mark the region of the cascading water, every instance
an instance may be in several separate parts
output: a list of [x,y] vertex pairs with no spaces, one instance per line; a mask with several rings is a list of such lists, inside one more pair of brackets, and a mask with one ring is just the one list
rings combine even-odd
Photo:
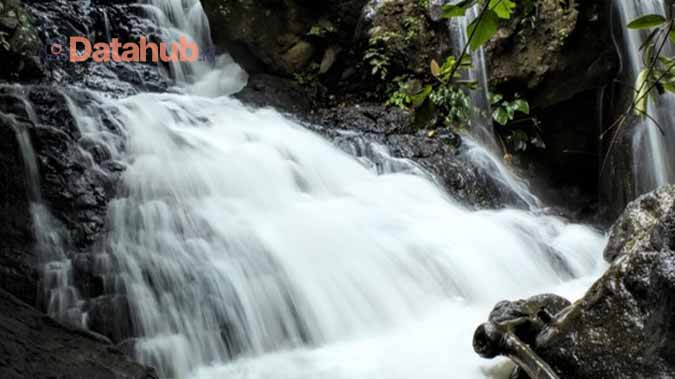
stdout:
[[[27,125],[4,113],[0,112],[0,118],[13,118],[6,123],[13,125],[25,168],[30,204],[30,211],[36,238],[35,248],[42,267],[42,293],[40,294],[48,315],[58,320],[80,327],[85,325],[85,320],[80,308],[82,303],[79,293],[73,282],[71,261],[66,256],[61,228],[58,222],[53,216],[44,202],[40,187],[40,177],[35,153],[31,141]],[[9,87],[8,90],[22,102],[26,111],[28,120],[34,127],[38,125],[37,117],[30,102],[23,95],[18,88]]]
[[[396,379],[485,378],[492,373],[472,351],[470,335],[496,301],[554,290],[575,297],[600,270],[604,238],[594,230],[536,212],[519,210],[473,211],[463,207],[411,163],[389,157],[385,148],[375,148],[360,161],[271,109],[253,111],[228,95],[244,87],[245,74],[227,58],[220,58],[218,71],[176,66],[172,69],[184,83],[180,93],[142,94],[115,101],[95,92],[85,94],[95,101],[79,102],[75,96],[67,100],[83,137],[106,144],[114,158],[126,164],[117,198],[109,204],[107,235],[101,242],[95,270],[104,278],[105,292],[128,298],[129,314],[115,308],[114,320],[130,319],[136,357],[167,378],[257,378]],[[208,40],[199,1],[165,0],[147,6],[162,28]],[[523,182],[505,182],[532,202],[537,207]],[[113,136],[103,118],[123,132]]]
[[131,302],[137,355],[142,361],[158,367],[164,377],[232,378],[308,377],[343,378],[402,377],[443,378],[452,372],[464,378],[482,377],[470,346],[472,329],[498,299],[530,295],[574,278],[592,275],[598,267],[603,238],[586,227],[566,224],[557,218],[517,210],[472,212],[457,204],[426,178],[405,173],[377,174],[327,142],[271,110],[253,112],[229,97],[211,99],[183,94],[141,95],[108,104],[128,134],[127,169],[123,177],[124,195],[110,204],[110,233],[105,246],[118,266],[110,287],[125,291]]
[[477,89],[470,92],[473,105],[481,111],[475,113],[472,121],[471,136],[481,144],[496,152],[499,150],[494,137],[490,113],[490,103],[489,98],[487,73],[484,49],[481,47],[474,51],[465,50],[469,37],[467,30],[468,25],[480,15],[481,10],[481,6],[477,5],[466,11],[466,16],[452,18],[450,22],[450,30],[454,53],[457,57],[464,52],[470,56],[472,61],[472,66],[464,75],[466,80],[475,81],[477,84]]
[[[470,37],[467,32],[468,25],[479,16],[481,11],[481,6],[477,5],[466,11],[466,16],[453,18],[449,21],[451,38],[454,54],[459,57],[462,53],[471,55],[472,66],[464,75],[465,80],[473,81],[477,84],[477,88],[470,91],[471,100],[475,109],[469,135],[464,137],[464,142],[467,148],[464,153],[472,163],[488,174],[495,180],[511,190],[517,199],[532,211],[542,206],[541,201],[529,189],[526,181],[518,177],[505,165],[497,154],[502,152],[496,140],[492,126],[490,98],[488,90],[488,79],[486,65],[485,52],[482,46],[474,51],[465,50]],[[446,1],[442,1],[437,5],[442,5]]]
[[[652,101],[650,100],[647,111],[650,117],[643,120],[636,126],[633,138],[633,168],[635,181],[634,185],[636,196],[670,183],[675,183],[675,116],[672,111],[675,107],[675,95],[666,93]],[[633,83],[645,66],[642,59],[640,48],[648,35],[649,31],[630,30],[625,27],[630,21],[638,17],[649,14],[666,14],[666,0],[623,0],[614,2],[620,16],[621,27],[624,31],[623,40],[623,54],[629,83]],[[668,42],[664,53],[669,55],[673,53]]]

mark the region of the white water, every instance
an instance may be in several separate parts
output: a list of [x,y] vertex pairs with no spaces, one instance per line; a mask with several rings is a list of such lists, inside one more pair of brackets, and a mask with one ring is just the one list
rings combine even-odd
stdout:
[[117,118],[128,134],[128,152],[122,157],[129,165],[123,177],[124,195],[109,206],[111,231],[105,247],[119,264],[111,287],[124,288],[132,302],[132,314],[139,338],[136,348],[140,360],[159,367],[163,377],[196,378],[394,378],[446,378],[451,372],[463,378],[481,378],[480,361],[471,350],[471,333],[496,301],[535,294],[576,278],[593,276],[599,268],[604,238],[589,228],[519,210],[469,212],[424,177],[403,173],[378,174],[319,137],[270,110],[253,112],[227,96],[213,99],[191,95],[145,94],[108,104],[122,114]]
[[[527,296],[552,290],[575,298],[602,269],[601,256],[605,238],[592,229],[538,213],[518,210],[472,211],[457,203],[414,165],[388,157],[385,148],[376,149],[377,164],[365,158],[357,160],[273,110],[254,111],[227,96],[241,88],[246,75],[225,57],[214,71],[177,66],[172,70],[187,82],[182,94],[142,94],[122,100],[98,99],[95,107],[69,103],[84,137],[106,143],[116,159],[126,162],[119,197],[109,205],[109,233],[96,260],[106,275],[106,292],[124,293],[129,298],[139,360],[157,367],[163,377],[207,379],[410,379],[485,378],[495,373],[494,363],[480,360],[471,349],[472,332],[498,300]],[[154,11],[168,25],[192,35],[207,28],[175,20],[197,20],[194,2],[164,0]],[[100,120],[102,114],[118,123],[126,140],[125,150]],[[509,182],[526,199],[533,197],[522,182]]]
[[[633,166],[636,196],[670,183],[675,183],[675,115],[673,111],[675,107],[675,96],[671,94],[665,94],[654,101],[650,101],[647,112],[654,120],[646,119],[635,126],[635,133],[633,139]],[[638,51],[650,32],[646,31],[629,30],[625,27],[630,21],[640,16],[650,14],[666,15],[665,0],[622,0],[613,2],[619,11],[621,27],[624,32],[624,54],[629,76],[629,83],[633,83],[645,66],[642,60],[642,53]],[[664,53],[671,56],[673,51],[668,40]]]

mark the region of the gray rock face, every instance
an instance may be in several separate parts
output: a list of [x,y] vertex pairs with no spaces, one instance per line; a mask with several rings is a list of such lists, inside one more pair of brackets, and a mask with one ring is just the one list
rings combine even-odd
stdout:
[[339,44],[343,41],[350,41],[360,17],[361,11],[367,0],[349,0],[325,2],[315,2],[299,0],[269,0],[263,1],[241,0],[203,0],[202,3],[212,27],[213,40],[217,46],[228,51],[250,72],[266,71],[286,76],[301,72],[315,59],[320,60],[330,48],[324,39],[330,35],[331,42]]
[[126,356],[101,337],[81,331],[71,329],[61,325],[0,289],[0,375],[3,379],[48,378],[93,379],[157,379],[154,370],[146,368],[129,360]]
[[672,343],[675,336],[675,255],[673,243],[662,251],[638,251],[617,260],[610,269],[591,289],[584,298],[558,317],[555,324],[541,333],[537,338],[535,350],[563,376],[584,379],[655,379],[675,377],[675,347]]
[[[518,336],[539,356],[552,367],[561,378],[590,379],[652,379],[675,378],[675,346],[672,342],[675,338],[675,208],[673,202],[675,187],[666,187],[640,198],[629,205],[626,211],[612,229],[606,256],[613,261],[609,269],[592,287],[583,298],[560,312],[536,333],[534,340],[527,334]],[[517,310],[513,312],[513,306],[509,302],[498,304],[494,313],[499,315],[524,317],[534,325],[539,318]],[[522,372],[513,377],[524,378]],[[491,322],[495,317],[491,314]]]
[[604,256],[607,261],[612,262],[623,256],[646,250],[660,251],[663,246],[663,239],[667,237],[668,227],[675,213],[675,186],[661,188],[654,192],[643,195],[628,205],[623,213],[610,230],[610,240],[604,252]]

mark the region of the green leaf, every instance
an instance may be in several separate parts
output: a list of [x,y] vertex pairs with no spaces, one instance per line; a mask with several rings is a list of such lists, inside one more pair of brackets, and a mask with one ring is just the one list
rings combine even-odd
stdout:
[[499,25],[499,18],[495,12],[491,10],[487,10],[483,16],[476,19],[467,26],[467,35],[471,38],[470,43],[470,48],[475,51],[481,46],[492,38],[497,32]]
[[644,116],[647,112],[648,100],[648,87],[649,87],[647,82],[649,73],[649,69],[644,68],[640,73],[637,79],[635,84],[635,88],[636,88],[634,97],[635,109],[635,113],[640,116]]
[[492,116],[495,121],[501,125],[504,126],[508,123],[509,119],[508,111],[503,107],[497,107],[493,112]]
[[503,100],[503,95],[499,94],[492,94],[491,93],[490,98],[491,105],[495,105]]
[[430,85],[426,85],[419,93],[411,97],[411,102],[413,107],[415,108],[419,108],[426,100],[431,93],[433,89],[434,88]]
[[451,55],[447,58],[445,62],[441,68],[441,73],[443,74],[447,74],[451,72],[454,68],[457,62],[455,57]]
[[627,28],[632,29],[648,29],[654,27],[660,26],[666,22],[666,20],[663,16],[655,14],[651,14],[649,15],[641,16],[631,21],[627,26]]
[[447,19],[455,17],[461,17],[465,16],[466,8],[452,4],[447,4],[443,6],[443,7],[441,15],[441,18]]
[[475,4],[475,0],[464,0],[457,3],[451,4],[447,4],[443,6],[442,11],[441,18],[449,19],[455,17],[461,17],[465,16],[466,10]]
[[528,115],[530,114],[530,108],[529,104],[526,100],[520,99],[518,99],[513,102],[513,105],[515,110],[525,114]]
[[671,29],[669,33],[669,37],[672,43],[675,44],[675,30]]
[[492,11],[494,11],[497,16],[502,19],[509,19],[513,11],[516,7],[516,5],[513,1],[509,0],[490,0],[489,7]]
[[675,83],[673,82],[668,81],[662,83],[665,90],[671,93],[675,93]]

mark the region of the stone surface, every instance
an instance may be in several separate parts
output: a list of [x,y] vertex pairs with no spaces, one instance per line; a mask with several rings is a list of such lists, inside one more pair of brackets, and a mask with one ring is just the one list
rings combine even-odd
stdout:
[[669,186],[644,195],[628,205],[623,213],[611,228],[609,242],[604,252],[604,256],[607,261],[612,262],[621,257],[642,251],[661,250],[665,241],[675,235],[671,231],[673,220],[675,216],[675,186]]
[[611,2],[606,0],[594,0],[575,2],[562,2],[554,0],[534,0],[530,8],[521,5],[517,14],[499,30],[496,38],[492,40],[487,49],[490,76],[492,84],[506,92],[520,92],[531,100],[532,105],[539,107],[547,107],[571,99],[574,95],[606,85],[615,75],[618,68],[618,57],[611,39],[609,24],[610,6]]
[[52,378],[85,379],[157,379],[155,372],[131,361],[102,337],[66,327],[58,323],[0,289],[0,376],[4,379],[23,379],[28,378],[41,379]]
[[[675,210],[673,203],[675,187],[668,187],[646,195],[631,203],[612,229],[606,254],[613,262],[609,269],[591,288],[583,298],[558,312],[549,322],[540,323],[541,317],[519,307],[518,303],[505,302],[498,304],[489,321],[500,321],[523,317],[527,321],[524,325],[540,325],[537,329],[526,329],[518,336],[526,343],[563,378],[588,379],[659,379],[675,377],[675,348],[672,343],[675,333]],[[521,379],[527,377],[518,370],[513,377]],[[558,307],[565,306],[563,301]]]

